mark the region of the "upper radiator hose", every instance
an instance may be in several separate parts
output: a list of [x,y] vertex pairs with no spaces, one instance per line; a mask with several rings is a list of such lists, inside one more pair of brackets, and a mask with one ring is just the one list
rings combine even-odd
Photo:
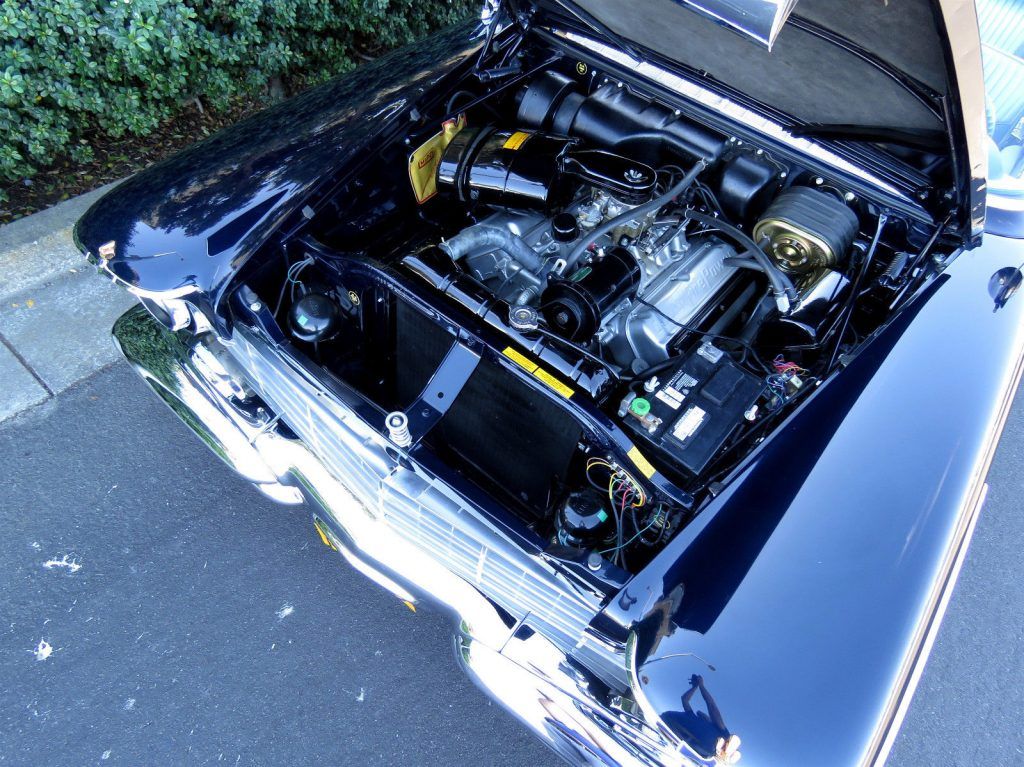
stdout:
[[533,274],[539,274],[544,264],[544,259],[521,238],[505,228],[481,224],[477,224],[464,229],[456,235],[439,245],[452,259],[456,261],[476,251],[499,250],[504,252]]

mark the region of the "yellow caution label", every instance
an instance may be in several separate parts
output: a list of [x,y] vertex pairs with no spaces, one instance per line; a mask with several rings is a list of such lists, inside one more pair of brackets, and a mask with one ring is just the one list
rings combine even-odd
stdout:
[[411,185],[418,204],[422,204],[437,194],[436,178],[437,170],[444,151],[455,135],[466,126],[466,116],[462,114],[455,119],[447,121],[443,124],[441,132],[428,139],[409,156],[409,176]]
[[645,478],[650,479],[656,472],[655,468],[646,458],[635,445],[628,451],[627,455],[630,459],[638,468]]
[[543,369],[539,368],[533,372],[535,376],[559,394],[567,399],[572,397],[573,393],[572,388],[565,384]]
[[534,376],[560,395],[568,399],[573,396],[574,390],[556,377],[539,366],[526,356],[511,347],[503,349],[503,355],[507,357]]
[[531,373],[532,373],[539,367],[527,357],[511,347],[507,347],[503,352],[504,355]]
[[503,143],[503,148],[515,151],[519,149],[531,136],[531,133],[520,131],[516,131]]

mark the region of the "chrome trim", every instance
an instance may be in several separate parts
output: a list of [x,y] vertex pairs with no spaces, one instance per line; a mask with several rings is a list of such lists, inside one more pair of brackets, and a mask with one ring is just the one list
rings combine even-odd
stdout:
[[956,79],[955,88],[959,98],[959,110],[966,141],[966,166],[968,189],[964,190],[969,207],[970,222],[970,238],[977,241],[981,236],[985,226],[988,164],[985,92],[981,44],[977,9],[974,0],[938,0],[942,15]]
[[798,0],[675,0],[680,4],[737,32],[771,49],[776,39]]
[[[481,688],[528,725],[550,747],[574,764],[692,765],[673,741],[624,708],[620,698],[604,699],[590,687],[590,674],[603,667],[600,688],[617,672],[626,693],[622,650],[590,635],[586,627],[600,606],[600,597],[541,559],[527,556],[461,496],[414,465],[382,436],[286,361],[239,331],[229,341],[206,336],[185,344],[138,305],[114,324],[115,341],[138,373],[221,459],[272,499],[304,502],[325,525],[331,543],[354,567],[400,599],[414,605],[424,601],[453,616],[460,664]],[[250,371],[248,384],[267,397],[261,410],[231,398],[222,382],[208,381],[209,358],[220,358],[223,345]],[[280,428],[280,418],[268,411],[276,406],[292,432],[306,436],[298,440]],[[196,347],[205,345],[204,362],[196,365]]]

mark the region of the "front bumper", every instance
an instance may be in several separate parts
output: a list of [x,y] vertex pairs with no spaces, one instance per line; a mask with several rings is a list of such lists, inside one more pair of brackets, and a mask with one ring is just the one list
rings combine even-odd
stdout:
[[455,619],[457,660],[481,688],[523,722],[552,749],[572,764],[677,765],[712,763],[693,758],[663,726],[645,722],[607,688],[628,681],[623,650],[598,639],[587,626],[601,606],[599,596],[540,558],[528,556],[457,494],[417,468],[356,415],[272,349],[240,330],[229,340],[180,336],[165,329],[140,306],[124,314],[114,326],[115,343],[142,378],[221,459],[275,502],[307,505],[324,535],[352,566],[407,603],[429,602]]

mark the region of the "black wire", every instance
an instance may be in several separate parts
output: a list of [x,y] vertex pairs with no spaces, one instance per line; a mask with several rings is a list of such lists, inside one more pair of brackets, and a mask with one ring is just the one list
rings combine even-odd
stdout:
[[463,89],[457,91],[450,96],[446,105],[445,113],[452,113],[455,100],[461,96],[469,96],[471,101],[476,98],[475,94],[467,90]]
[[285,255],[286,276],[282,283],[282,284],[278,299],[275,306],[274,313],[275,318],[276,318],[281,308],[285,292],[289,282],[288,277],[292,264],[286,250]]
[[613,367],[606,361],[575,343],[541,327],[537,327],[536,331],[546,338],[561,344],[572,349],[581,355],[604,368],[617,383],[621,383],[623,379]]
[[844,337],[854,310],[860,286],[871,265],[880,241],[882,233],[888,221],[887,215],[883,213],[879,216],[875,234],[854,281],[849,298],[841,313],[841,321],[834,347],[829,357],[825,372],[831,370],[838,358]]
[[[702,337],[716,339],[741,345],[747,353],[753,354],[755,360],[764,371],[769,373],[773,372],[767,366],[758,356],[756,351],[751,344],[738,338],[703,331],[693,326],[677,321],[655,305],[638,296],[635,300],[653,310],[667,321],[683,330],[696,334]],[[628,380],[635,380],[640,377],[647,377],[657,371],[671,366],[675,358],[671,358],[648,368]]]
[[[754,437],[767,426],[771,425],[781,417],[785,411],[792,411],[792,406],[816,388],[813,382],[816,379],[808,379],[803,386],[786,400],[784,404],[739,434],[733,439],[729,448],[721,455],[720,460],[736,449],[743,443]],[[706,488],[712,483],[720,480],[731,472],[736,469],[739,464],[751,454],[747,451],[721,469],[716,471],[708,476],[702,487]]]

